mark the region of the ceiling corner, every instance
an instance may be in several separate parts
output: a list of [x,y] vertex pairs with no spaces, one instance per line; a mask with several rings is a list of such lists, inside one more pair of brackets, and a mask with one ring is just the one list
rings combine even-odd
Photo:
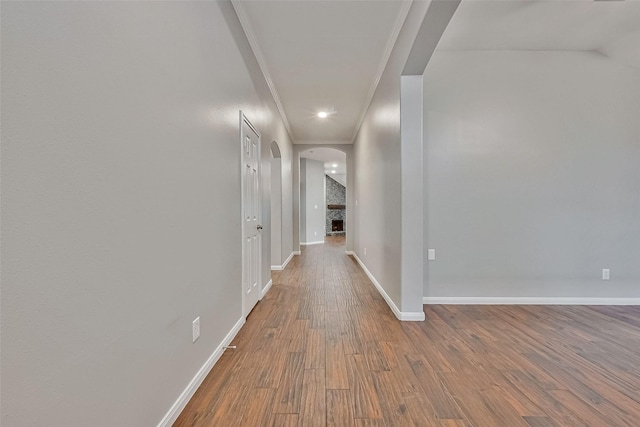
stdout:
[[362,124],[383,74],[396,42],[407,16],[413,1],[413,0],[403,2],[403,7],[399,10],[393,30],[391,33],[381,59],[374,79],[368,92],[360,115],[357,122],[350,142],[353,143]]
[[292,130],[280,99],[279,95],[268,70],[266,62],[259,46],[245,8],[241,0],[232,0],[231,2],[252,50],[278,110],[289,135],[290,139],[294,140]]

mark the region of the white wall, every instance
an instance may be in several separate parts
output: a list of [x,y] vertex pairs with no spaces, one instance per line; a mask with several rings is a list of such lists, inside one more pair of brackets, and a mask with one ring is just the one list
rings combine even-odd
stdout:
[[[545,52],[438,52],[427,67],[424,83],[425,116],[426,212],[426,239],[428,246],[437,250],[437,260],[429,263],[424,288],[426,297],[640,297],[640,124],[640,70],[621,65],[595,53]],[[611,281],[601,281],[601,268],[611,268]]]
[[[2,420],[2,426],[156,425],[241,315],[240,194],[238,110],[242,109],[262,133],[263,159],[268,159],[270,141],[278,140],[283,156],[283,184],[291,188],[291,144],[230,3],[224,2],[2,2]],[[283,192],[284,220],[283,239],[291,241],[291,190]],[[263,281],[269,281],[270,239],[264,238]],[[191,321],[200,315],[202,335],[195,344],[191,342]],[[268,190],[263,197],[263,221],[269,221]],[[265,189],[270,181],[269,161],[263,169]]]
[[301,158],[301,174],[304,173],[304,177],[301,181],[301,203],[303,219],[301,219],[301,235],[303,239],[302,243],[316,243],[324,241],[325,232],[326,212],[324,166],[323,162],[310,159]]
[[[294,222],[294,215],[293,166],[294,161],[297,162],[297,155],[294,156],[292,145],[289,143],[281,147],[282,161],[281,160],[282,174],[282,231],[281,239],[282,245],[281,251],[283,263],[294,252],[294,232],[297,231],[297,221]],[[294,209],[297,211],[297,207]]]
[[283,262],[282,255],[282,180],[281,165],[282,161],[281,158],[271,158],[271,207],[271,266],[281,266]]
[[400,311],[403,311],[401,294],[401,192],[400,77],[423,19],[429,7],[429,2],[413,2],[405,22],[354,143],[354,168],[355,174],[354,187],[355,211],[353,225],[355,253],[380,284]]

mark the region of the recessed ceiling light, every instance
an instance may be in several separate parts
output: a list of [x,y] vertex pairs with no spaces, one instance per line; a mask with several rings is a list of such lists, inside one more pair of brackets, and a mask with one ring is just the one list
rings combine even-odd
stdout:
[[336,164],[332,164],[332,167],[335,168],[339,165]]
[[317,114],[319,118],[326,118],[328,115],[328,113],[323,111],[322,111]]
[[337,172],[334,170],[332,170],[331,173],[334,174]]

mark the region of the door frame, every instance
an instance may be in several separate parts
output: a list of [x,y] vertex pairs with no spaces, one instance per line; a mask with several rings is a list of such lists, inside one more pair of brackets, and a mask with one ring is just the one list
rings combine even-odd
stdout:
[[[258,178],[258,199],[257,220],[258,224],[262,224],[262,185],[261,134],[255,127],[241,109],[239,112],[239,134],[240,165],[241,205],[240,209],[241,227],[241,262],[242,266],[241,271],[241,293],[242,315],[245,320],[251,310],[245,313],[246,292],[244,290],[246,268],[245,263],[246,258],[245,255],[245,225],[244,221],[245,207],[245,174],[243,173],[244,167],[244,151],[243,147],[244,135],[243,125],[246,123],[258,136],[257,170]],[[261,301],[262,287],[262,233],[258,230],[257,257],[257,271],[258,301]]]

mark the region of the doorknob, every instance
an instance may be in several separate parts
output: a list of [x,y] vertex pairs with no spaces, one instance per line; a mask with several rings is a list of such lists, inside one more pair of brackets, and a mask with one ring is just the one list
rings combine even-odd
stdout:
[[263,226],[261,225],[257,225],[257,230],[262,230],[263,228]]

